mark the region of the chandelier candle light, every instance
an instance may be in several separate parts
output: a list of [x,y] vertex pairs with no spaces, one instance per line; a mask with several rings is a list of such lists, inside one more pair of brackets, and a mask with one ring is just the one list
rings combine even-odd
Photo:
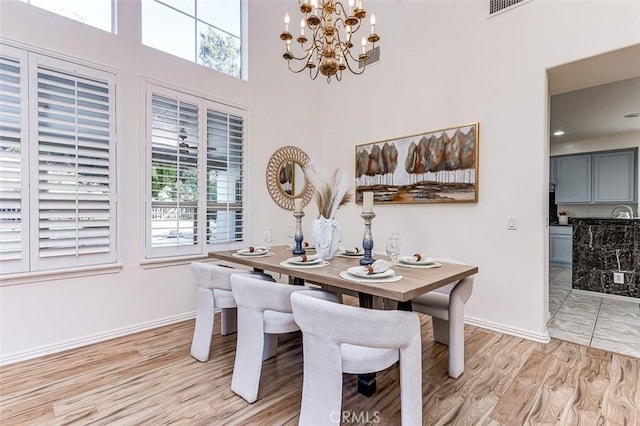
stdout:
[[[300,12],[304,15],[300,22],[300,35],[295,39],[300,45],[302,52],[299,57],[292,54],[291,45],[293,37],[289,30],[290,17],[287,13],[284,18],[284,30],[279,37],[285,42],[285,51],[282,57],[287,61],[289,69],[296,74],[309,68],[310,77],[315,80],[319,72],[326,77],[329,84],[333,75],[340,82],[344,70],[348,68],[352,73],[358,75],[364,73],[366,66],[366,62],[371,56],[375,47],[375,43],[381,38],[375,33],[376,16],[371,14],[370,23],[370,34],[361,38],[362,53],[353,55],[351,51],[353,35],[358,31],[367,13],[363,7],[363,0],[348,0],[348,8],[344,7],[343,2],[334,0],[298,0]],[[307,25],[311,32],[311,40],[307,39],[305,32]],[[292,67],[292,61],[301,65],[299,69]],[[371,47],[367,49],[367,43],[371,43]]]
[[360,265],[369,265],[374,263],[375,259],[373,259],[371,255],[373,246],[374,245],[372,235],[371,227],[372,219],[376,216],[373,210],[373,192],[363,192],[363,211],[360,216],[364,219],[365,224],[363,242],[364,255],[360,260]]
[[303,210],[302,198],[294,198],[294,216],[296,220],[295,236],[294,237],[295,242],[295,246],[292,252],[293,255],[300,255],[305,254],[306,250],[302,247],[303,237],[302,227],[301,224],[302,218],[305,214]]

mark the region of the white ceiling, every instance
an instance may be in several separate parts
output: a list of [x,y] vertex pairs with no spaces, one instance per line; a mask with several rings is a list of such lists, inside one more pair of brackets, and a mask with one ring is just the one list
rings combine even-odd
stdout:
[[[561,65],[548,70],[548,89],[551,96],[550,117],[550,142],[562,142],[593,138],[618,133],[640,130],[640,118],[624,119],[624,115],[640,111],[640,43],[625,48]],[[560,129],[566,132],[563,136],[553,136],[552,133]]]
[[[615,82],[559,94],[551,97],[550,140],[554,142],[577,140],[604,136],[617,133],[636,131],[640,131],[640,117],[632,118],[624,118],[624,115],[632,113],[640,113],[640,76]],[[562,136],[553,136],[553,131],[562,130],[566,133]]]

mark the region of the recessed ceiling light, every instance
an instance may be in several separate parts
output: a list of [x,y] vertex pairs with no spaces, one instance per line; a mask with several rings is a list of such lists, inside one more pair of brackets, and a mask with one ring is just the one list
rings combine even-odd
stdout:
[[554,136],[561,136],[565,134],[565,132],[561,130],[558,130],[553,133]]
[[624,118],[636,118],[640,117],[640,112],[634,112],[636,113],[631,113],[624,116]]

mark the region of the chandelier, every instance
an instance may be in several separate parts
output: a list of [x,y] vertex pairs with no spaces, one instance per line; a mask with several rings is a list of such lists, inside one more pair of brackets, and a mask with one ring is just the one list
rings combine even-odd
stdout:
[[[370,34],[362,37],[361,42],[362,49],[360,54],[352,54],[353,47],[352,38],[359,29],[367,14],[362,5],[364,0],[357,0],[354,8],[354,0],[350,0],[346,9],[341,1],[331,0],[298,0],[300,11],[303,15],[300,22],[300,34],[296,39],[302,50],[300,56],[294,55],[291,50],[292,35],[289,31],[289,13],[284,16],[284,29],[279,38],[285,42],[285,51],[282,57],[287,61],[289,69],[296,74],[308,69],[311,77],[314,81],[319,73],[326,77],[329,84],[333,75],[339,82],[342,77],[342,72],[346,69],[357,75],[362,74],[366,68],[366,62],[374,52],[375,44],[380,38],[375,32],[375,15],[371,15],[370,22]],[[311,41],[306,36],[306,26],[311,30]],[[300,66],[297,70],[295,65]]]

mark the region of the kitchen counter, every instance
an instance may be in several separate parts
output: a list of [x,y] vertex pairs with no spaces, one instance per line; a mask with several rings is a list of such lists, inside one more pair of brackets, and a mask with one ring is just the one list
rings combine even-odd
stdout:
[[[571,218],[569,223],[573,225],[573,241],[572,288],[629,297],[640,298],[640,219],[592,218]],[[623,274],[624,283],[614,283],[614,272]]]
[[600,217],[586,217],[584,218],[572,217],[568,219],[570,224],[578,221],[585,222],[593,221],[594,222],[607,222],[620,221],[618,222],[640,221],[640,218],[636,217],[637,218],[625,218],[627,219],[622,218]]

